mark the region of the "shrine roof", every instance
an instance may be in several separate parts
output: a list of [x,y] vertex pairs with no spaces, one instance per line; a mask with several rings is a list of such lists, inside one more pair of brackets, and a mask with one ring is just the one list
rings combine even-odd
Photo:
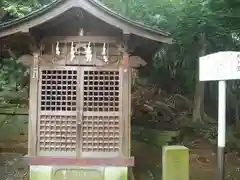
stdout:
[[10,35],[21,32],[28,32],[32,28],[50,20],[54,18],[72,8],[76,7],[80,8],[111,25],[116,27],[120,29],[125,33],[133,34],[149,39],[160,42],[171,43],[172,41],[170,34],[161,30],[157,29],[151,27],[129,19],[111,10],[98,1],[96,0],[57,0],[48,5],[45,6],[29,14],[24,17],[0,24],[0,37],[2,37]]

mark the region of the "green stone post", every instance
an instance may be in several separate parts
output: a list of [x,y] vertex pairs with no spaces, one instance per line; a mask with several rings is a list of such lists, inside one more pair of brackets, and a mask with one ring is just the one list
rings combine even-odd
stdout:
[[183,146],[165,146],[164,148],[163,146],[162,157],[162,180],[189,180],[189,149]]

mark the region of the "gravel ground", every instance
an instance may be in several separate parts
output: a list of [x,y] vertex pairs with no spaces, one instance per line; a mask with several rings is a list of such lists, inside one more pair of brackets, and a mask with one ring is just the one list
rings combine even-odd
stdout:
[[25,163],[24,163],[22,159],[23,155],[18,153],[1,153],[0,156],[0,180],[22,180],[24,176],[28,171],[28,165]]

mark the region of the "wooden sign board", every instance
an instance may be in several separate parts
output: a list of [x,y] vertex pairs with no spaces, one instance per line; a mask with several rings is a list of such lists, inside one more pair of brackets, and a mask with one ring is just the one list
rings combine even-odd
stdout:
[[224,52],[220,52],[212,54],[202,57],[200,57],[199,62],[199,80],[202,81],[212,81],[229,80],[240,79],[240,52],[228,51],[222,51]]

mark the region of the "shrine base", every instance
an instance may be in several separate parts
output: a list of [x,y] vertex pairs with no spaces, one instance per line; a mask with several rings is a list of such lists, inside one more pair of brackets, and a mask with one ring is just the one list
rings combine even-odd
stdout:
[[30,168],[30,179],[28,180],[80,180],[78,179],[85,180],[127,180],[128,172],[128,167],[99,167],[101,166],[96,167],[84,166],[85,167],[73,166],[49,166],[31,165]]

